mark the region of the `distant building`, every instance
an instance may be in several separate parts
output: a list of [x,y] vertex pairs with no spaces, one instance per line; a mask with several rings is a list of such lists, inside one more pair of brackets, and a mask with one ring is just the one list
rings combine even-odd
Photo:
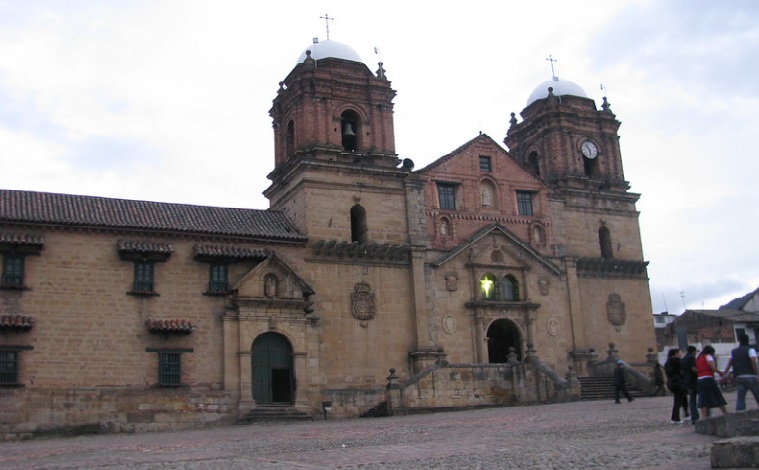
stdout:
[[[706,345],[713,345],[718,356],[729,356],[730,351],[738,345],[737,336],[746,333],[750,339],[750,344],[757,344],[759,337],[759,303],[757,299],[759,289],[744,296],[733,300],[715,310],[687,310],[682,314],[676,317],[662,330],[657,330],[657,340],[659,344],[659,351],[664,353],[671,347],[684,347],[691,344],[700,348]],[[726,358],[720,363],[725,364]]]

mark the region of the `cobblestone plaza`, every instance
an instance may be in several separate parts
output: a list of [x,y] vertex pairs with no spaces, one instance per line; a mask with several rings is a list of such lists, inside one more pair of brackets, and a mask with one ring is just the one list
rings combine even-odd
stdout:
[[[718,438],[695,433],[693,425],[669,425],[670,397],[653,397],[617,405],[612,401],[589,401],[530,407],[509,407],[372,419],[326,420],[285,424],[275,423],[210,428],[176,432],[84,436],[69,438],[50,438],[0,444],[0,469],[61,469],[84,468],[133,469],[425,469],[639,469],[710,469],[710,445]],[[734,409],[735,392],[726,394],[729,410]]]

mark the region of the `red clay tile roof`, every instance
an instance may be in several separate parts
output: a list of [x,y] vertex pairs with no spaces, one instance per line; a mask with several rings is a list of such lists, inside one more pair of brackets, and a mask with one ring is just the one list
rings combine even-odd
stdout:
[[171,244],[130,241],[118,241],[118,252],[139,253],[156,253],[170,255],[174,250]]
[[40,236],[28,234],[20,234],[4,233],[0,233],[0,244],[17,245],[40,246],[44,245],[44,239]]
[[35,323],[35,319],[31,316],[19,314],[4,314],[0,316],[0,329],[11,329],[27,331],[33,327]]
[[190,334],[195,330],[195,326],[190,321],[181,319],[148,319],[144,322],[147,328],[151,333],[177,333]]
[[16,222],[54,224],[74,226],[175,231],[191,233],[227,235],[288,241],[305,242],[305,238],[282,211],[202,206],[87,196],[0,189],[0,222]]

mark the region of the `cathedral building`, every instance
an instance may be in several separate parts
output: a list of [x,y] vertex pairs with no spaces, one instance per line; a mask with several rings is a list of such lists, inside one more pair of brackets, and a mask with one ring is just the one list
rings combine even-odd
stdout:
[[[0,396],[1,434],[55,432],[59,430],[123,431],[165,429],[239,420],[266,407],[290,408],[295,412],[318,417],[325,409],[338,416],[358,416],[386,399],[388,379],[408,385],[447,365],[481,371],[472,375],[451,373],[441,381],[458,380],[456,397],[469,394],[483,404],[498,404],[498,385],[482,393],[466,385],[492,369],[500,380],[542,376],[559,383],[569,372],[588,373],[585,365],[614,343],[620,358],[638,362],[655,343],[647,270],[642,250],[635,194],[624,177],[618,132],[620,124],[604,98],[600,109],[575,83],[553,79],[536,87],[519,118],[513,113],[504,145],[482,133],[422,169],[397,154],[393,118],[395,93],[382,65],[373,73],[350,47],[330,40],[310,46],[280,84],[271,108],[275,145],[266,210],[223,208],[0,189]],[[466,403],[443,394],[423,398],[424,407],[452,407]],[[544,401],[539,392],[512,393],[509,403]]]

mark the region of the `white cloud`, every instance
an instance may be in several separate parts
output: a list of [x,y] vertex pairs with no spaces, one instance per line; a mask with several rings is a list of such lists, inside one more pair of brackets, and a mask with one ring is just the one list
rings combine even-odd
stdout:
[[459,6],[391,1],[378,5],[334,0],[323,4],[301,1],[261,4],[230,0],[210,3],[190,0],[111,2],[0,1],[0,187],[227,206],[266,208],[268,202],[259,194],[269,185],[265,175],[273,168],[273,137],[268,112],[279,81],[284,79],[313,36],[325,38],[323,14],[329,12],[332,39],[352,45],[373,71],[379,58],[372,50],[376,45],[398,95],[395,100],[396,147],[402,157],[414,158],[418,169],[484,131],[500,143],[507,132],[510,112],[519,112],[535,86],[550,77],[549,54],[558,60],[556,74],[581,85],[600,106],[600,83],[604,83],[614,112],[623,123],[620,133],[626,176],[642,197],[638,205],[655,311],[663,310],[661,292],[687,292],[687,299],[716,308],[721,289],[754,289],[759,277],[751,227],[759,214],[754,180],[759,164],[755,149],[759,94],[750,81],[759,67],[752,59],[759,46],[759,29],[753,20],[759,12],[756,2],[669,1],[495,2],[475,0]]

